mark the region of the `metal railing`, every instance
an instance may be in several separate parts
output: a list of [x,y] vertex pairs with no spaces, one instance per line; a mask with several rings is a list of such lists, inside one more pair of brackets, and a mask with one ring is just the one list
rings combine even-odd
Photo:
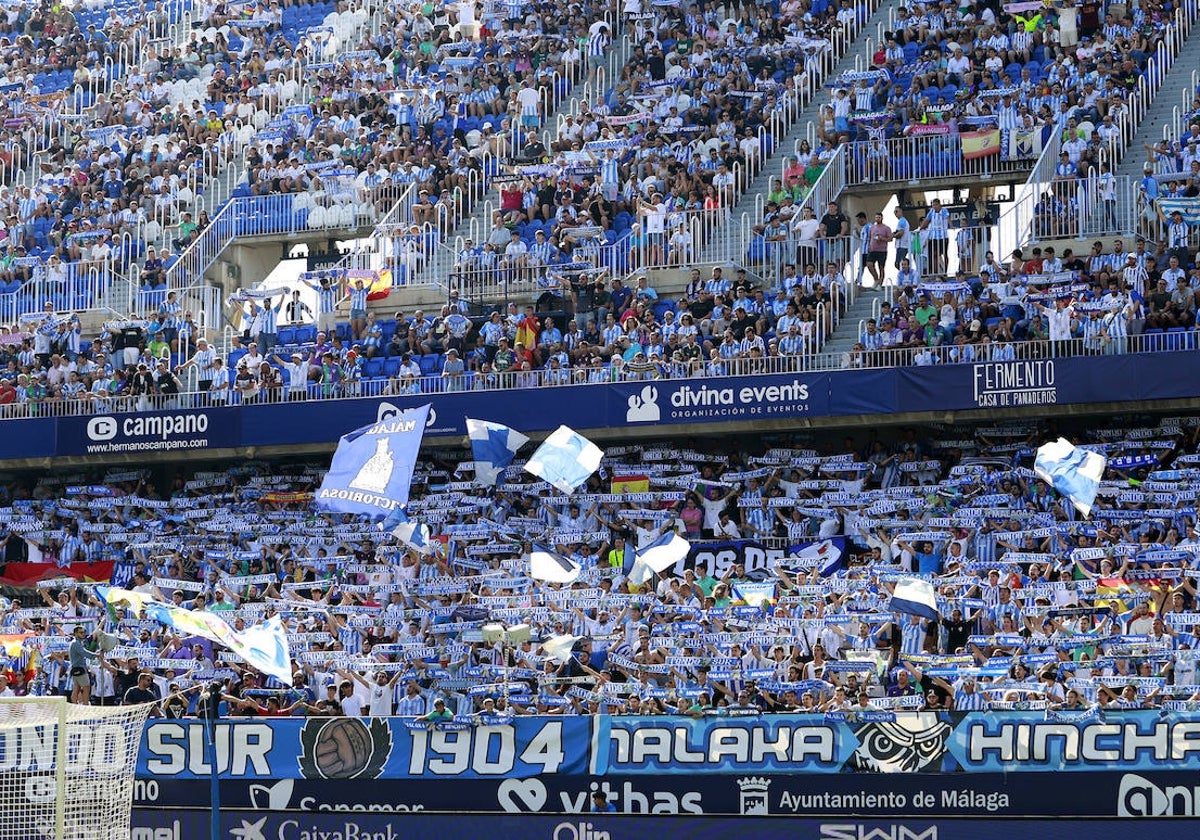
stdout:
[[[208,226],[193,239],[166,272],[168,288],[177,289],[193,285],[200,280],[229,244],[239,237],[287,237],[314,230],[340,230],[349,231],[375,224],[375,206],[368,202],[343,201],[333,196],[315,196],[311,193],[295,193],[231,198],[219,211]],[[393,207],[392,215],[406,202],[411,205],[411,184]]]
[[486,372],[470,371],[457,375],[443,375],[439,370],[419,376],[400,375],[335,383],[309,382],[294,395],[285,375],[280,385],[260,392],[252,401],[243,400],[242,395],[231,387],[227,395],[215,402],[210,395],[193,391],[171,396],[82,395],[79,399],[47,399],[0,405],[0,419],[38,418],[166,409],[188,409],[210,405],[238,405],[283,402],[296,399],[311,400],[365,398],[554,387],[685,378],[719,378],[859,369],[883,369],[921,365],[944,365],[1138,353],[1174,352],[1197,349],[1196,330],[1182,330],[1132,336],[1099,348],[1081,338],[1062,342],[1032,341],[991,345],[970,346],[908,347],[838,353],[806,353],[685,363],[669,361],[658,364],[588,364],[564,369],[548,368],[526,371]]
[[[1120,111],[1116,122],[1120,131],[1111,142],[1101,148],[1100,163],[1106,163],[1113,172],[1138,134],[1138,129],[1181,50],[1200,12],[1200,0],[1186,0],[1174,10],[1172,25],[1155,28],[1156,35],[1161,39],[1139,74],[1136,86],[1124,99],[1126,107]],[[1039,216],[1038,205],[1044,198],[1047,185],[1054,180],[1052,171],[1058,156],[1048,157],[1048,145],[1011,210],[1003,216],[999,228],[1000,253],[1005,254],[1039,238]],[[1067,212],[1080,218],[1073,225],[1078,231],[1075,236],[1094,236],[1082,214]],[[1191,107],[1190,93],[1195,92],[1196,74],[1193,70],[1193,86],[1184,92],[1184,109]],[[1118,210],[1118,218],[1132,213],[1136,221],[1137,209],[1135,200],[1133,210]],[[1100,224],[1102,230],[1106,216],[1101,207]],[[1131,233],[1137,229],[1131,225],[1121,232]],[[1119,205],[1128,193],[1121,191]],[[1055,130],[1055,146],[1060,138]],[[1049,225],[1052,231],[1062,226]]]
[[849,152],[842,158],[848,168],[847,181],[854,184],[897,182],[913,182],[928,179],[964,177],[985,180],[997,175],[1008,175],[1027,172],[1034,164],[1029,160],[1005,160],[1003,153],[969,158],[964,158],[961,133],[946,133],[898,137],[881,140],[853,141],[846,144]]
[[[219,330],[223,322],[223,298],[221,289],[211,285],[198,285],[174,290],[182,313],[191,312],[196,325],[201,331]],[[169,290],[149,289],[141,288],[132,292],[128,312],[150,314],[157,313],[167,297]]]
[[1017,191],[1011,205],[998,219],[996,239],[998,253],[1005,256],[1030,241],[1034,234],[1039,202],[1045,190],[1055,179],[1055,170],[1061,145],[1061,133],[1052,130],[1049,141],[1044,144],[1042,151],[1025,183]]

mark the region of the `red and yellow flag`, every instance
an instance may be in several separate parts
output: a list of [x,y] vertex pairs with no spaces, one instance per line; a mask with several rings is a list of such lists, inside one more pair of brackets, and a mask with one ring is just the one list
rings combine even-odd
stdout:
[[7,657],[14,658],[21,654],[26,639],[30,638],[35,634],[27,633],[21,634],[4,634],[0,635],[0,648]]
[[370,301],[381,300],[386,298],[390,295],[393,285],[393,277],[391,269],[384,269],[376,274],[369,287],[367,298]]
[[972,160],[994,155],[999,155],[1001,134],[998,128],[971,132],[965,132],[960,135],[963,159]]
[[631,475],[629,476],[613,476],[611,483],[611,491],[614,494],[625,493],[636,493],[649,492],[650,488],[649,477],[641,475]]

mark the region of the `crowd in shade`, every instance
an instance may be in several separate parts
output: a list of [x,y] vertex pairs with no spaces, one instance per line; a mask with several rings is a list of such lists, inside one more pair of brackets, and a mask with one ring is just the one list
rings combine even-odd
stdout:
[[[426,451],[414,471],[405,528],[383,530],[357,517],[319,513],[312,500],[324,468],[300,462],[250,462],[153,479],[141,469],[7,480],[3,547],[8,573],[26,561],[53,561],[67,574],[80,562],[115,561],[113,583],[202,619],[221,618],[239,634],[271,617],[283,622],[291,645],[293,684],[260,674],[214,643],[98,600],[94,587],[59,576],[7,603],[2,614],[4,674],[0,695],[63,693],[79,702],[114,703],[151,696],[164,716],[188,715],[202,686],[219,690],[229,715],[400,715],[645,714],[707,715],[916,709],[1080,711],[1187,707],[1196,700],[1200,615],[1195,608],[1195,483],[1200,475],[1200,429],[1191,418],[1127,417],[1081,433],[1076,442],[1108,459],[1087,518],[1032,470],[1035,447],[1060,435],[1054,423],[920,427],[843,441],[785,436],[691,440],[608,448],[592,477],[569,495],[533,478],[529,461],[515,460],[492,489],[473,477],[471,456],[451,447]],[[652,574],[643,567],[670,533],[687,543],[683,560]],[[901,605],[914,585],[928,593],[922,610]],[[508,627],[512,641],[485,639],[484,624]]]

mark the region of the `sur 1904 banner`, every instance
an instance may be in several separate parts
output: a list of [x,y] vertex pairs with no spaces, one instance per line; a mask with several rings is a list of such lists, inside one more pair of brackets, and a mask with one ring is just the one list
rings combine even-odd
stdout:
[[[497,725],[456,724],[431,726],[401,719],[293,718],[220,722],[215,728],[218,770],[226,778],[411,779],[529,778],[550,775],[660,775],[708,773],[746,774],[879,772],[914,773],[1200,770],[1200,712],[1117,711],[1076,719],[1047,720],[1043,714],[1030,712],[945,713],[906,712],[869,719],[800,714],[704,718],[614,716],[517,718]],[[158,721],[147,726],[136,758],[141,778],[208,778],[204,726],[200,721]],[[8,763],[7,770],[36,770]]]

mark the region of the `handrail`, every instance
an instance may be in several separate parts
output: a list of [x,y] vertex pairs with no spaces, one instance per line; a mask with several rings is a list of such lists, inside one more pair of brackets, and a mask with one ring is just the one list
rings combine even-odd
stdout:
[[[648,380],[692,378],[716,379],[830,371],[882,369],[928,364],[936,366],[1008,361],[991,352],[980,354],[980,345],[966,345],[970,351],[956,345],[931,348],[910,347],[836,353],[803,352],[798,355],[727,359],[714,364],[666,362],[654,371],[615,377],[610,367],[579,367],[557,371],[548,369],[484,376],[475,372],[453,379],[434,374],[410,378],[370,379],[348,383],[327,396],[317,384],[306,385],[306,396],[311,400],[326,399],[348,400],[417,394],[430,395],[468,391],[494,391]],[[87,397],[77,400],[46,401],[32,406],[20,403],[0,406],[0,419],[14,420],[60,416],[85,416],[97,413],[140,411],[138,401],[128,397],[111,398],[99,405]],[[1163,353],[1197,349],[1197,333],[1195,329],[1172,333],[1131,336],[1105,347],[1105,354]],[[1053,344],[1047,341],[1014,343],[1015,361],[1093,356],[1097,351],[1082,338]],[[153,397],[146,408],[181,409],[195,408],[197,393],[189,390],[179,397]],[[231,349],[235,333],[228,325],[222,334],[226,354]],[[228,405],[239,406],[237,394],[231,396]],[[288,393],[285,382],[280,398]]]

